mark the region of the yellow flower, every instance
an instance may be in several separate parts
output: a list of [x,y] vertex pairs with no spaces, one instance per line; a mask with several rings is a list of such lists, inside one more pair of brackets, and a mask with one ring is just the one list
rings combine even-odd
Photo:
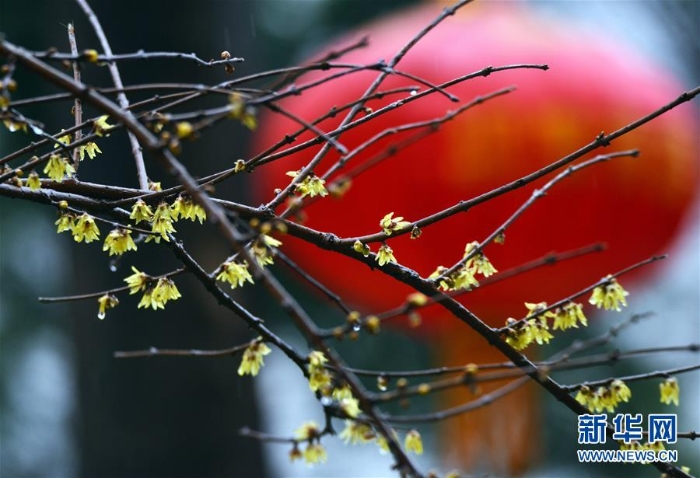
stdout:
[[364,325],[367,331],[374,335],[379,334],[381,326],[381,322],[378,317],[374,315],[369,315],[365,320]]
[[107,123],[108,115],[102,115],[98,119],[94,121],[94,125],[95,133],[99,136],[108,136],[107,132],[115,126]]
[[570,302],[562,308],[557,308],[554,312],[554,319],[553,330],[565,330],[569,328],[578,328],[577,322],[580,322],[584,327],[587,326],[587,320],[583,312],[583,307],[581,304]]
[[387,235],[391,235],[395,231],[397,231],[411,226],[411,223],[403,220],[405,218],[401,217],[392,218],[394,213],[390,212],[381,219],[379,224]]
[[234,172],[237,173],[244,171],[246,168],[246,164],[245,160],[241,159],[239,159],[235,161],[234,166]]
[[65,176],[72,176],[75,172],[75,170],[71,164],[64,158],[58,154],[52,154],[43,171],[48,177],[57,182],[61,182]]
[[[483,252],[479,252],[473,257],[466,261],[464,268],[466,268],[472,274],[481,273],[484,277],[488,277],[496,273],[497,271],[490,262]],[[465,250],[464,257],[467,257],[473,250],[479,246],[479,242],[471,242],[466,245]]]
[[26,181],[26,185],[33,191],[38,190],[41,188],[41,182],[39,176],[35,172],[31,172],[28,177]]
[[172,224],[172,219],[169,207],[166,202],[161,202],[158,206],[153,216],[151,224],[153,233],[160,234],[160,237],[169,242],[168,234],[176,232]]
[[85,49],[87,50],[83,50],[82,54],[85,59],[89,62],[93,63],[97,63],[99,55],[97,51],[93,49]]
[[171,218],[176,221],[180,218],[188,219],[192,221],[199,220],[201,225],[206,218],[206,213],[203,207],[193,202],[191,198],[184,198],[180,195],[170,207]]
[[116,307],[119,303],[119,301],[114,295],[110,294],[103,294],[98,300],[99,309],[98,316],[100,320],[104,319],[106,315],[106,310]]
[[282,242],[265,234],[261,234],[253,243],[251,247],[251,251],[256,259],[256,260],[261,267],[265,267],[266,265],[270,265],[274,263],[274,256],[271,249],[280,246]]
[[130,294],[135,294],[142,290],[145,290],[149,282],[152,280],[150,276],[138,270],[133,266],[131,268],[134,273],[130,276],[124,279],[130,289]]
[[304,458],[307,464],[311,465],[317,463],[325,463],[327,460],[327,453],[323,445],[319,443],[309,443],[303,452]]
[[393,254],[393,250],[386,244],[382,244],[379,249],[376,256],[376,260],[380,266],[384,266],[386,264],[390,262],[397,263],[396,259]]
[[669,405],[672,403],[677,406],[679,405],[679,385],[676,378],[672,377],[667,379],[663,382],[659,384],[661,397],[660,399],[661,403]]
[[449,277],[452,283],[452,290],[459,290],[461,289],[470,290],[474,287],[478,287],[479,283],[476,279],[474,275],[474,269],[465,264],[464,266],[459,269]]
[[95,223],[94,218],[86,213],[83,213],[77,220],[72,230],[74,240],[77,242],[82,242],[83,240],[88,243],[99,239],[99,229]]
[[161,182],[156,182],[149,180],[148,183],[148,188],[149,190],[154,192],[158,192],[162,191],[162,187]]
[[407,451],[411,451],[419,455],[423,453],[423,446],[422,442],[421,437],[418,431],[414,429],[408,432],[405,438],[404,445]]
[[365,244],[358,240],[357,239],[353,245],[353,249],[357,252],[361,254],[365,257],[368,257],[371,251],[369,246]]
[[176,300],[182,296],[173,281],[170,278],[162,277],[158,279],[157,284],[152,293],[154,301],[164,305],[171,300]]
[[[64,145],[64,146],[68,146],[71,142],[71,134],[67,134],[57,138],[56,141]],[[58,144],[54,143],[54,149],[58,148],[59,146]]]
[[21,130],[25,132],[26,134],[27,130],[27,125],[25,122],[21,122],[15,121],[11,119],[5,119],[4,118],[3,123],[10,133],[11,132],[15,132]]
[[256,112],[254,107],[246,105],[243,97],[238,93],[234,93],[229,96],[230,108],[229,116],[240,121],[246,127],[251,130],[255,130],[257,126]]
[[259,337],[256,342],[253,343],[245,349],[238,371],[239,377],[247,374],[253,376],[257,376],[261,368],[264,364],[264,356],[270,354],[271,350],[265,343],[261,342],[261,338]]
[[99,148],[96,143],[92,142],[88,142],[87,144],[79,147],[79,157],[80,161],[84,160],[85,153],[89,154],[88,155],[89,159],[94,159],[98,153],[103,153]]
[[332,376],[326,369],[317,367],[313,367],[309,366],[309,385],[310,389],[314,392],[319,391],[325,395],[330,391],[331,384],[332,380]]
[[321,431],[317,423],[313,421],[309,421],[302,424],[295,432],[295,438],[300,441],[303,441],[316,439],[321,435]]
[[141,300],[138,305],[138,308],[146,308],[150,307],[154,310],[163,309],[169,300],[175,300],[181,297],[181,295],[174,283],[171,279],[162,277],[158,279],[156,286],[152,288],[147,288]]
[[360,413],[359,402],[356,398],[350,397],[346,397],[339,400],[338,404],[340,409],[350,418],[356,418]]
[[590,410],[593,397],[593,393],[588,386],[583,385],[579,389],[574,399],[583,406]]
[[364,444],[370,442],[377,436],[369,425],[351,420],[345,420],[345,427],[339,436],[346,444]]
[[231,261],[222,264],[221,271],[216,278],[221,281],[230,283],[232,289],[243,286],[245,282],[254,283],[253,279],[248,270],[248,266],[247,262],[239,263]]
[[140,222],[145,221],[150,222],[153,217],[153,213],[150,208],[143,200],[139,199],[134,204],[130,216],[131,219],[135,220],[136,224]]
[[533,340],[540,345],[547,343],[554,337],[548,330],[548,326],[545,320],[530,319],[526,323],[530,334]]
[[310,366],[317,367],[322,367],[328,360],[322,352],[318,351],[313,351],[309,353],[308,358]]
[[620,401],[624,402],[628,402],[631,397],[631,392],[629,388],[621,379],[616,379],[612,381],[610,386],[610,390],[613,396],[617,400],[618,404]]
[[[313,197],[317,195],[323,197],[327,196],[328,192],[325,187],[325,180],[318,177],[313,173],[311,173],[302,181],[296,185],[295,190],[302,198],[308,196]],[[290,171],[285,174],[293,178],[299,175],[300,171]]]
[[176,133],[179,138],[183,139],[191,136],[194,131],[194,129],[191,123],[184,121],[176,124]]
[[109,255],[121,255],[125,252],[131,250],[137,251],[137,247],[132,238],[130,230],[119,228],[111,230],[106,238],[103,247],[103,251],[109,251]]
[[609,275],[608,274],[606,284],[596,287],[593,292],[589,302],[599,308],[603,308],[607,310],[614,310],[619,312],[621,309],[620,305],[627,306],[627,303],[625,297],[630,294],[623,289],[616,279]]
[[57,226],[57,233],[68,231],[72,231],[75,226],[75,216],[71,213],[66,213],[61,215],[59,219],[55,223]]

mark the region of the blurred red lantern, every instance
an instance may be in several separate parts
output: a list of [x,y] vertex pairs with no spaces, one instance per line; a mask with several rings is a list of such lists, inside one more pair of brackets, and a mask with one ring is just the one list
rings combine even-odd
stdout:
[[[327,196],[305,208],[308,227],[348,238],[380,231],[379,220],[391,211],[411,222],[533,172],[590,142],[602,131],[609,133],[673,100],[683,89],[658,65],[610,38],[532,14],[526,5],[510,4],[468,6],[455,17],[447,19],[414,47],[396,67],[437,84],[488,66],[546,62],[551,70],[510,70],[463,82],[448,89],[463,102],[513,84],[518,90],[480,105],[441,126],[439,131],[392,156],[357,177],[340,201]],[[489,245],[484,251],[496,268],[501,271],[546,254],[600,242],[608,243],[608,251],[539,269],[464,295],[460,300],[487,323],[501,327],[508,316],[525,316],[524,302],[556,301],[617,270],[662,251],[669,244],[694,196],[698,182],[698,122],[686,105],[613,142],[603,153],[636,148],[642,153],[638,159],[620,159],[584,170],[563,181],[525,213],[507,232],[505,245]],[[551,176],[423,229],[421,237],[412,241],[407,235],[388,240],[398,261],[426,277],[439,265],[451,265],[461,257],[467,242],[482,241]],[[532,456],[537,416],[522,405],[529,395],[518,392],[500,405],[516,412],[503,414],[482,410],[451,427],[462,435],[450,438],[444,448],[473,461],[488,460],[506,470],[519,471]],[[400,305],[411,291],[382,273],[356,262],[286,236],[283,249],[310,273],[363,312],[374,312]],[[368,33],[371,46],[345,55],[342,62],[361,64],[387,60],[440,12],[435,5],[423,5],[368,25],[350,39]],[[485,342],[437,306],[426,311],[421,332],[430,331],[446,366],[502,360]],[[309,122],[360,97],[378,73],[361,71],[329,82],[279,104]],[[350,150],[387,128],[442,116],[459,106],[437,92],[377,118],[338,137]],[[305,165],[320,148],[316,147],[258,168],[256,190],[260,202],[272,199],[273,189],[286,186],[291,179],[284,174]],[[256,142],[260,150],[299,128],[298,124],[280,114],[264,116]],[[384,150],[403,136],[397,135],[379,142],[352,160],[331,181]],[[417,82],[390,75],[380,89],[411,85]],[[314,172],[320,176],[340,158],[333,150]],[[407,95],[402,93],[366,103],[374,110]],[[343,115],[319,123],[324,132],[334,129]],[[330,74],[325,72],[305,75],[299,83]],[[299,141],[312,137],[308,132]]]

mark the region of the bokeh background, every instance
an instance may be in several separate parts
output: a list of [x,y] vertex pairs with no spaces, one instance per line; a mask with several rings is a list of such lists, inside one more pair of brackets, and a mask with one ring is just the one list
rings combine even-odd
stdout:
[[[237,434],[241,426],[287,435],[304,420],[323,418],[300,374],[289,367],[279,353],[268,356],[266,370],[256,381],[237,377],[238,359],[177,359],[115,360],[113,351],[153,347],[221,349],[248,339],[249,332],[221,309],[192,278],[177,280],[184,298],[159,313],[136,311],[136,299],[126,299],[101,322],[94,301],[51,305],[38,304],[37,296],[68,295],[119,286],[128,269],[124,263],[113,274],[99,246],[78,246],[66,235],[55,235],[54,210],[0,197],[0,477],[263,476],[390,476],[387,459],[370,446],[363,449],[329,446],[330,463],[310,469],[299,463],[289,467],[286,447],[266,446]],[[146,50],[196,52],[201,58],[216,58],[223,48],[247,60],[235,68],[242,75],[298,62],[341,33],[376,16],[396,10],[416,1],[263,0],[259,1],[137,1],[92,1],[116,53]],[[674,71],[686,88],[700,84],[700,2],[694,1],[531,2],[546,14],[612,31]],[[666,345],[700,342],[700,273],[698,211],[696,207],[661,279],[635,292],[646,299],[634,303],[635,311],[664,310],[664,314],[639,326],[619,339],[620,349],[647,346],[662,334]],[[53,46],[67,50],[66,24],[74,21],[80,48],[100,47],[83,15],[73,1],[18,1],[0,0],[0,30],[10,41],[38,51]],[[552,402],[544,426],[549,439],[542,466],[532,471],[533,476],[629,476],[629,467],[584,468],[575,466],[575,417]],[[426,345],[390,331],[359,354],[349,346],[342,350],[357,366],[384,365],[387,369],[426,365]],[[195,174],[203,174],[247,154],[248,133],[240,128],[206,134],[197,146],[196,158],[186,150],[184,160]],[[125,84],[159,80],[215,83],[224,80],[223,72],[195,67],[182,61],[125,62],[121,71]],[[102,149],[114,164],[106,169],[98,162],[81,167],[81,177],[134,186],[134,174],[124,138],[109,138]],[[696,374],[682,376],[682,429],[699,429],[700,388]],[[212,228],[187,231],[195,254],[214,265],[227,250]],[[72,121],[69,102],[27,110],[55,130]],[[156,274],[170,270],[176,263],[163,251],[139,257],[140,269]],[[651,363],[637,362],[634,369],[615,368],[617,374],[675,366],[681,358],[666,356]],[[55,90],[28,76],[23,76],[19,96],[48,93]],[[257,312],[273,321],[279,312],[254,296],[237,296]],[[681,461],[700,471],[698,444],[680,447]],[[1,131],[0,156],[21,146],[23,138]],[[232,181],[219,191],[227,197],[245,201],[244,183]],[[437,467],[429,430],[422,464]],[[302,289],[293,289],[316,312],[323,311],[316,298]],[[106,72],[92,70],[86,80],[105,85],[110,83]],[[634,476],[657,476],[656,470],[634,467]],[[292,343],[303,344],[291,328],[284,332]],[[647,402],[657,401],[654,383],[649,385]],[[154,175],[168,184],[167,174],[158,170]],[[591,376],[570,374],[571,382]],[[604,328],[595,325],[588,334],[600,333]],[[428,410],[431,402],[415,404]]]

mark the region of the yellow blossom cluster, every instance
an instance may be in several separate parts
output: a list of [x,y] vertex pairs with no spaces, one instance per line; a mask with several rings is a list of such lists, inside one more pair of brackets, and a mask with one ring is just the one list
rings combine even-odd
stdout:
[[308,357],[308,377],[310,389],[314,392],[318,391],[324,395],[329,395],[332,390],[332,374],[325,368],[325,364],[328,360],[322,352],[318,351],[311,351]]
[[262,338],[258,337],[255,342],[251,343],[245,350],[238,370],[238,375],[242,376],[245,375],[257,376],[264,363],[263,357],[271,353],[271,349],[266,344],[262,342]]
[[220,272],[217,276],[216,279],[230,284],[232,289],[243,286],[245,282],[254,283],[253,279],[248,270],[248,263],[244,261],[240,263],[233,261],[226,261],[220,267]]
[[194,203],[190,198],[182,196],[178,196],[170,206],[164,201],[160,202],[156,208],[155,212],[141,199],[137,200],[132,207],[130,217],[137,224],[141,222],[149,222],[151,226],[151,231],[155,234],[146,238],[146,242],[153,240],[158,244],[161,238],[169,241],[169,234],[176,232],[173,223],[181,219],[188,219],[192,221],[198,220],[201,224],[206,218],[206,213],[202,206]]
[[615,379],[607,386],[600,386],[595,391],[586,385],[580,387],[575,397],[576,401],[591,411],[598,413],[605,411],[609,413],[613,413],[620,402],[628,402],[631,397],[631,392],[627,385],[620,379]]
[[603,308],[607,310],[614,310],[619,312],[621,310],[621,306],[627,306],[626,298],[629,294],[612,276],[608,275],[605,279],[605,283],[595,288],[593,291],[589,302],[599,308]]
[[132,266],[133,274],[124,279],[130,290],[131,295],[138,293],[140,291],[144,292],[141,300],[138,305],[138,308],[146,308],[150,307],[154,310],[163,309],[166,303],[171,300],[176,300],[182,296],[172,280],[166,277],[156,279],[138,270]]
[[[295,186],[295,193],[299,194],[302,198],[307,196],[312,197],[318,196],[323,197],[327,196],[328,192],[325,187],[325,180],[317,176],[313,173],[309,173],[300,183]],[[298,176],[301,171],[290,171],[285,174],[293,178]]]
[[[459,269],[444,278],[443,276],[449,269],[439,265],[436,270],[428,277],[429,280],[438,281],[439,288],[443,290],[459,290],[463,289],[468,290],[480,286],[475,274],[480,274],[484,277],[489,277],[497,272],[486,256],[482,252],[478,252],[468,259]],[[478,242],[471,242],[466,245],[465,249],[464,258],[472,254],[475,248],[479,246]]]
[[69,212],[61,215],[61,216],[55,223],[58,233],[67,231],[71,231],[73,237],[76,242],[82,242],[89,243],[95,240],[98,240],[100,232],[95,222],[94,218],[86,213],[84,213],[79,216]]
[[[292,462],[303,457],[308,466],[318,463],[325,463],[327,460],[327,453],[320,441],[322,433],[318,425],[313,420],[305,423],[295,431],[295,437],[296,441],[289,456]],[[298,442],[308,441],[303,453],[298,450]]]
[[554,337],[549,331],[549,328],[546,317],[542,317],[529,319],[519,323],[514,319],[510,318],[506,321],[507,328],[505,332],[505,339],[507,343],[517,350],[522,350],[529,346],[531,343],[535,342],[540,345],[547,343]]
[[273,249],[282,245],[282,242],[272,237],[265,234],[261,234],[252,244],[250,249],[258,264],[263,267],[274,264],[274,254]]
[[[95,142],[88,142],[87,144],[76,146],[79,153],[79,160],[83,162],[86,152],[90,160],[91,159],[94,159],[98,153],[103,153]],[[71,134],[66,134],[61,136],[56,139],[57,142],[66,146],[71,145],[72,138]],[[54,144],[54,149],[58,148],[60,144]]]
[[75,170],[74,168],[67,159],[59,154],[51,154],[47,163],[43,170],[44,173],[51,179],[58,182],[63,181],[64,177],[75,175]]

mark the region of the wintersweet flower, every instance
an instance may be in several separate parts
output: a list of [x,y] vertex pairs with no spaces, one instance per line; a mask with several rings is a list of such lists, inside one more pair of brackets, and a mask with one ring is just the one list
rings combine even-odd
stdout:
[[365,444],[375,439],[376,435],[373,429],[368,425],[364,423],[360,423],[354,420],[345,420],[345,427],[339,436],[346,444]]
[[107,132],[115,126],[107,123],[108,115],[102,115],[98,119],[94,121],[94,125],[95,133],[99,136],[108,136]]
[[408,432],[405,438],[404,445],[407,451],[413,452],[419,455],[423,453],[423,446],[422,442],[421,437],[418,431],[414,429]]
[[[325,187],[325,181],[317,176],[313,173],[309,173],[301,182],[296,185],[295,192],[301,196],[302,198],[308,196],[312,197],[317,196],[324,197],[328,195],[328,192]],[[293,178],[299,176],[300,171],[290,171],[285,174]]]
[[[71,134],[66,134],[57,138],[56,139],[57,142],[65,146],[68,146],[71,142],[71,138],[72,140]],[[58,148],[59,144],[54,143],[54,149]]]
[[619,312],[621,310],[621,306],[628,306],[625,297],[630,294],[611,276],[609,274],[606,278],[606,283],[595,288],[589,301],[593,305],[599,308],[603,308],[607,310],[614,310]]
[[49,178],[57,182],[61,182],[65,176],[71,176],[75,173],[75,169],[73,167],[65,158],[58,154],[52,154],[43,171]]
[[357,239],[353,245],[353,249],[357,252],[361,254],[365,257],[368,257],[371,251],[370,247],[367,245],[358,240]]
[[578,328],[578,323],[584,326],[587,326],[587,320],[583,312],[583,306],[578,303],[570,302],[563,307],[557,308],[554,312],[554,319],[553,330],[565,330],[569,328]]
[[663,382],[659,384],[661,398],[660,399],[661,403],[669,405],[672,403],[677,406],[679,405],[679,385],[676,378],[672,377],[667,379]]
[[316,439],[320,436],[321,432],[318,424],[314,421],[307,421],[302,424],[295,432],[295,438],[300,441],[304,441]]
[[131,295],[135,294],[142,290],[145,290],[148,285],[152,279],[150,276],[132,266],[131,268],[134,273],[123,280],[127,283],[130,290]]
[[379,249],[376,256],[376,260],[380,266],[384,266],[386,264],[390,262],[397,263],[395,256],[393,254],[393,250],[386,244],[382,244]]
[[262,340],[260,336],[256,341],[248,346],[245,350],[237,373],[241,376],[246,375],[257,376],[262,366],[264,366],[264,356],[268,355],[272,351]]
[[305,449],[303,453],[304,458],[307,464],[310,465],[318,463],[325,463],[327,460],[327,453],[325,447],[319,443],[309,443]]
[[41,182],[39,176],[35,172],[31,172],[28,177],[26,181],[26,185],[33,191],[39,190],[41,187]]
[[[174,227],[172,224],[172,219],[169,207],[166,202],[161,202],[156,209],[151,222],[152,232],[156,234],[160,234],[160,237],[155,238],[156,242],[159,242],[160,238],[162,238],[169,242],[168,234],[176,232]],[[148,236],[147,243],[153,236]]]
[[[488,277],[496,273],[497,271],[490,262],[488,258],[480,251],[471,258],[467,260],[464,267],[469,270],[472,274],[481,273],[484,277]],[[479,246],[479,242],[471,242],[466,245],[465,250],[464,257],[467,257],[473,250]]]
[[98,304],[99,308],[98,317],[101,321],[105,318],[107,310],[115,307],[119,304],[119,300],[115,296],[111,294],[105,294],[98,298]]
[[252,276],[248,271],[248,265],[245,261],[241,263],[231,261],[227,261],[221,265],[221,271],[216,278],[223,282],[228,282],[231,286],[232,289],[243,286],[245,282],[254,283]]
[[381,219],[379,223],[381,228],[384,230],[385,234],[390,235],[394,232],[411,226],[411,223],[403,220],[405,218],[401,217],[392,218],[394,213],[390,212]]
[[57,233],[68,231],[72,231],[75,226],[75,215],[71,213],[63,213],[55,223],[57,227]]
[[83,242],[88,243],[99,239],[99,229],[95,223],[94,218],[86,213],[84,213],[80,216],[79,216],[72,229],[73,237],[76,242]]
[[136,222],[137,225],[140,222],[145,221],[150,222],[153,217],[153,213],[150,208],[143,200],[139,199],[134,204],[131,211],[130,218]]
[[78,148],[79,152],[79,157],[80,161],[84,161],[85,152],[91,160],[95,158],[97,154],[102,152],[95,142],[89,142],[85,145],[83,145]]
[[132,238],[130,229],[116,228],[111,231],[106,238],[103,247],[103,251],[109,251],[109,255],[121,255],[125,252],[131,250],[137,251],[137,247]]

